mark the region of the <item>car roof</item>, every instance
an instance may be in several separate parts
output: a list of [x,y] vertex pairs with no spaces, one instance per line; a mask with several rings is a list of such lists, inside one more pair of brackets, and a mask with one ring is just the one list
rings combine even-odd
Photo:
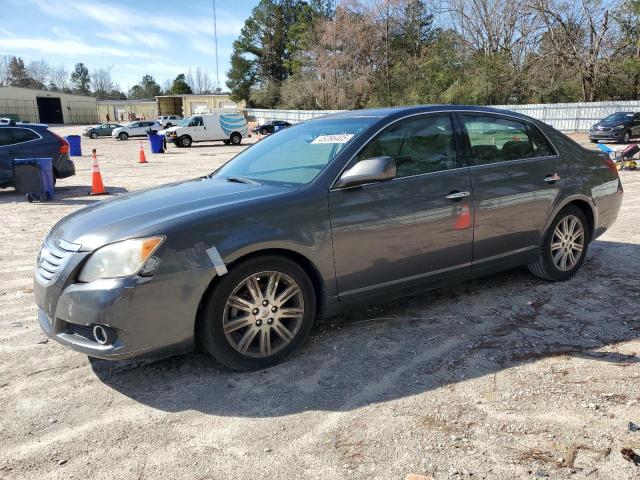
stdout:
[[535,119],[513,111],[482,106],[466,105],[436,104],[432,105],[420,105],[396,107],[389,107],[368,109],[354,110],[337,113],[322,117],[317,117],[318,119],[325,118],[347,118],[368,117],[377,118],[400,117],[412,114],[435,112],[451,112],[455,111],[462,112],[468,111],[476,113],[489,113],[507,115],[529,121],[535,121]]

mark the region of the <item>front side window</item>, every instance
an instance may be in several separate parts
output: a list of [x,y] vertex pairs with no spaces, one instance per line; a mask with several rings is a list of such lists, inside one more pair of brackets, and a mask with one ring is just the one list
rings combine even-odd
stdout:
[[502,118],[487,116],[462,115],[463,123],[468,134],[471,151],[471,161],[473,165],[481,165],[513,160],[547,156],[552,155],[552,151],[540,134],[535,128],[527,126],[523,123]]
[[336,156],[362,132],[379,119],[374,117],[330,118],[310,120],[283,130],[276,135],[270,136],[253,145],[239,154],[232,160],[217,171],[215,177],[227,178],[232,177],[242,177],[260,182],[299,185],[307,184],[314,180]]
[[190,123],[189,122],[189,126],[203,126],[203,121],[202,117],[193,117]]
[[371,142],[358,156],[358,160],[382,156],[389,156],[395,159],[396,165],[397,177],[404,177],[429,173],[456,168],[458,166],[454,135],[450,116],[433,116],[414,118],[400,122]]

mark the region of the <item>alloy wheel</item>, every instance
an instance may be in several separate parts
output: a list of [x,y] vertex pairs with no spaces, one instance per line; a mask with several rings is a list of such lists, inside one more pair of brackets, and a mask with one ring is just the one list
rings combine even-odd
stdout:
[[551,255],[555,266],[562,271],[569,271],[579,262],[584,248],[585,236],[584,228],[579,218],[573,215],[566,215],[558,224],[555,229],[551,243]]
[[288,275],[275,271],[266,271],[247,276],[232,292],[225,303],[223,322],[224,333],[230,345],[237,351],[246,356],[261,358],[271,356],[284,348],[295,338],[302,323],[304,315],[304,299],[300,286]]

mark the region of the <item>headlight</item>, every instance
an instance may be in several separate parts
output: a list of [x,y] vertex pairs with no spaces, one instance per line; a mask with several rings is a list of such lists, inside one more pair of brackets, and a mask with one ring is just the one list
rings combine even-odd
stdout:
[[126,240],[107,245],[99,249],[92,254],[82,269],[78,278],[79,282],[89,282],[103,278],[114,278],[130,276],[139,272],[149,258],[166,238],[162,236],[152,237]]

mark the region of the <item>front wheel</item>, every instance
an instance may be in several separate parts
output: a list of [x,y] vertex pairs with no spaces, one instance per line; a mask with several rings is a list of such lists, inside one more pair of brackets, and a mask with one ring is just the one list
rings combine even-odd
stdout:
[[91,132],[89,136],[90,136],[91,139],[96,139],[98,138],[98,134],[95,132]]
[[124,141],[128,140],[129,135],[125,132],[121,132],[118,136],[119,139]]
[[542,251],[538,259],[528,266],[531,273],[540,278],[552,281],[565,281],[572,277],[581,266],[585,258],[589,241],[589,232],[587,220],[583,212],[575,206],[568,206],[561,211],[550,226],[542,246]]
[[192,138],[187,135],[183,135],[185,136],[180,137],[179,142],[180,146],[183,147],[187,148],[191,146],[192,142]]
[[266,256],[248,260],[233,268],[227,275],[223,276],[205,302],[198,334],[201,342],[206,351],[230,368],[244,371],[265,368],[280,362],[299,347],[307,337],[314,321],[316,300],[313,285],[307,274],[298,264],[284,257]]

